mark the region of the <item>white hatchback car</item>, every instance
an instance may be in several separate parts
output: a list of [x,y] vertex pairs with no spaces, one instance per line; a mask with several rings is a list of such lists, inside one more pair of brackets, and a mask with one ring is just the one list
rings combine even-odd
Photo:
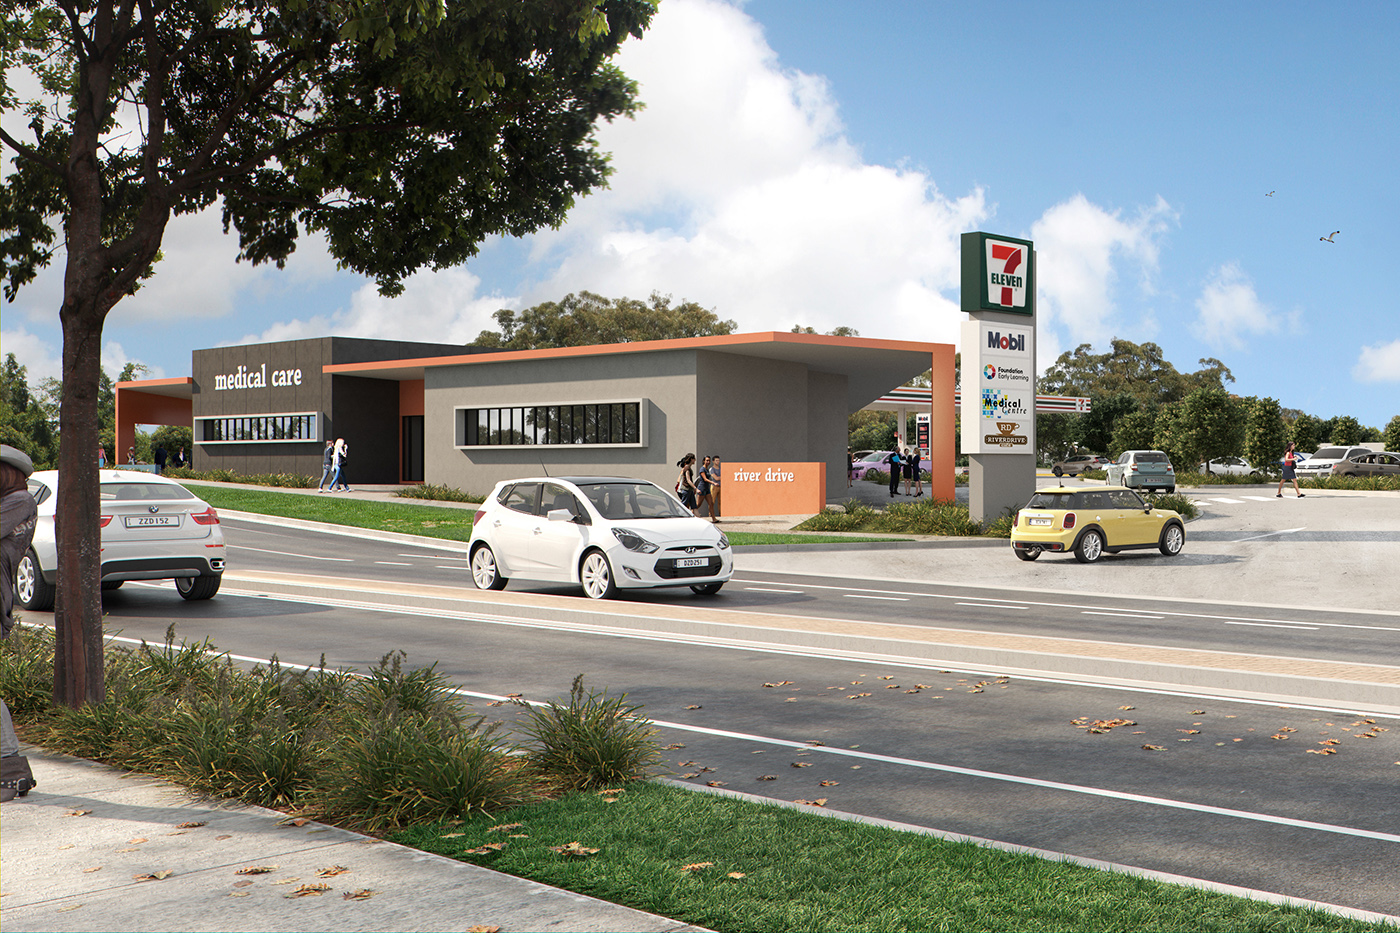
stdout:
[[[174,579],[178,593],[186,600],[207,600],[217,593],[225,567],[226,546],[216,511],[180,484],[150,472],[103,470],[99,472],[102,534],[101,573],[102,589],[117,589],[127,580]],[[16,567],[15,596],[23,607],[34,610],[50,609],[54,601],[58,571],[55,517],[59,480],[57,471],[39,471],[31,475],[27,484],[38,505],[38,518],[32,545]]]
[[647,481],[633,478],[575,476],[526,478],[498,483],[476,514],[469,544],[471,577],[478,588],[500,590],[511,577],[580,584],[589,598],[613,597],[619,589],[688,586],[699,595],[715,595],[734,573],[730,542],[710,521],[695,517],[674,495]]

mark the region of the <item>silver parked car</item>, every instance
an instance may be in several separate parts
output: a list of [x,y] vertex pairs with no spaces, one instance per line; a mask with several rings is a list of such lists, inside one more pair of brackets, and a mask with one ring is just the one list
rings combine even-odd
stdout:
[[1166,453],[1156,450],[1130,450],[1123,452],[1115,462],[1106,467],[1108,485],[1126,486],[1131,488],[1160,490],[1170,493],[1175,491],[1176,485],[1174,469]]
[[1199,465],[1199,471],[1207,474],[1222,475],[1235,475],[1248,476],[1261,472],[1242,457],[1223,457]]
[[1355,456],[1332,464],[1331,476],[1400,476],[1400,454],[1385,451]]
[[1295,474],[1298,479],[1311,479],[1330,476],[1334,465],[1348,459],[1373,453],[1371,449],[1361,446],[1345,446],[1335,445],[1321,447],[1305,461],[1295,466]]
[[[226,547],[217,511],[180,484],[155,474],[138,471],[100,470],[101,572],[102,589],[116,589],[129,580],[173,579],[180,596],[187,600],[209,599],[217,593],[225,567]],[[59,481],[58,471],[39,471],[31,475],[27,485],[39,508],[32,545],[16,567],[15,596],[25,609],[46,610],[53,606],[58,574],[55,516]]]

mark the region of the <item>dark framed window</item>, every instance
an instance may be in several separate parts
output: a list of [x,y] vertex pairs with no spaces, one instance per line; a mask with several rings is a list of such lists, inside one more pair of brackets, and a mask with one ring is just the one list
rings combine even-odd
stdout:
[[641,443],[641,401],[539,406],[460,408],[458,419],[459,447],[515,446],[613,445]]

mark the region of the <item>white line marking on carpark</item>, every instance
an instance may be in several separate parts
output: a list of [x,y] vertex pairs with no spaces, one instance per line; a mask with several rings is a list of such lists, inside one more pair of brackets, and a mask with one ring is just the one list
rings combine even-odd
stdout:
[[1105,611],[1085,610],[1080,613],[1082,614],[1134,618],[1160,620],[1165,617],[1161,615],[1152,615],[1137,613]]
[[909,601],[908,597],[886,596],[876,595],[854,594],[847,593],[843,595],[847,598],[856,598],[876,600],[895,601]]
[[228,547],[235,549],[247,550],[262,553],[315,560],[342,562],[354,562],[353,558],[343,558],[301,554],[256,548],[238,545],[228,545]]
[[428,555],[412,554],[405,554],[401,553],[396,555],[402,557],[422,558],[426,556],[430,559],[451,560],[469,561],[471,557],[465,556],[458,556],[443,554]]
[[1301,623],[1269,623],[1255,622],[1233,621],[1225,621],[1224,624],[1263,627],[1274,627],[1287,629],[1306,630],[1310,630],[1314,631],[1318,630],[1317,626],[1306,625]]
[[413,564],[409,562],[385,561],[374,561],[375,565],[402,566],[413,566]]
[[[660,720],[649,720],[654,726],[810,752],[902,766],[963,776],[1186,811],[1394,843],[1400,843],[1400,835],[1261,813],[1214,806],[1173,799],[1041,779],[1001,772],[988,771],[927,761],[826,746],[813,746],[803,742]],[[458,695],[501,702],[513,698],[452,687]],[[270,665],[271,660],[209,650],[209,654],[224,655],[233,660],[256,664]],[[315,666],[278,660],[281,666],[309,671],[319,669]],[[107,634],[110,640],[138,644],[145,640]],[[533,706],[547,705],[539,701],[520,700]]]
[[954,605],[981,608],[998,609],[1021,610],[1027,610],[1031,607],[1025,605],[995,604],[988,603],[966,602],[958,602]]
[[1270,501],[1277,496],[1268,496],[1246,495],[1241,498],[1255,501],[1266,502]]
[[1244,538],[1238,539],[1229,543],[1240,543],[1264,538],[1277,535],[1291,534],[1305,530],[1305,526],[1303,527],[1288,529],[1265,533]]
[[750,587],[743,588],[747,591],[761,592],[781,594],[802,594],[803,590],[782,589],[762,587]]

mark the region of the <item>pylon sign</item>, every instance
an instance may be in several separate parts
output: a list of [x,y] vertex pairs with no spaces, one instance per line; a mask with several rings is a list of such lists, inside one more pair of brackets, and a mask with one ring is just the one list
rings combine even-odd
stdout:
[[1033,317],[1035,305],[1035,256],[1032,241],[978,232],[962,234],[961,308],[966,312],[992,311]]

